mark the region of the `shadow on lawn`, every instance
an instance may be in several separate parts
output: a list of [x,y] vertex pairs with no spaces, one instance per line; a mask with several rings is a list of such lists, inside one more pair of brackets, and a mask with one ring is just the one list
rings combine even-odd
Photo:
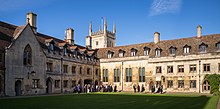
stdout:
[[203,96],[190,96],[185,95],[181,96],[156,95],[132,94],[104,94],[100,93],[102,94],[82,94],[64,95],[54,96],[34,97],[26,98],[8,99],[4,99],[0,100],[0,105],[2,109],[55,109],[204,109],[208,102],[211,97]]
[[[104,101],[109,102],[113,101],[115,102],[111,104],[111,107],[115,107],[114,109],[118,108],[119,109],[127,108],[128,109],[145,109],[143,108],[152,109],[204,109],[208,102],[211,97],[203,96],[205,95],[199,96],[190,96],[185,95],[181,96],[182,95],[176,96],[158,95],[154,95],[130,94],[109,94],[111,95],[105,94],[101,94],[99,95],[103,97],[106,96],[106,99],[103,99]],[[90,95],[93,96],[93,94]],[[110,96],[112,97],[109,97]]]

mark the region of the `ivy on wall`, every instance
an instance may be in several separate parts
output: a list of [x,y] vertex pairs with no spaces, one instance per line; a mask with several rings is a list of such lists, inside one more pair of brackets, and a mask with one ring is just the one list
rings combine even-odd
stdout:
[[220,79],[220,75],[216,74],[207,74],[205,77],[205,81],[206,79],[209,83],[211,87],[210,93],[215,95],[219,95],[219,91]]

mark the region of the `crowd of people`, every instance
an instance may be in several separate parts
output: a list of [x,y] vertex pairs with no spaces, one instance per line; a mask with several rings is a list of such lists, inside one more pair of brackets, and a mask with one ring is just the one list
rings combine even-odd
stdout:
[[107,85],[96,85],[86,84],[83,86],[82,86],[79,84],[73,87],[73,93],[83,93],[98,92],[117,92],[118,90],[117,89],[117,85],[112,86],[111,84]]
[[145,88],[143,84],[142,83],[141,90],[140,89],[140,85],[138,83],[137,87],[135,83],[133,86],[134,92],[134,93],[139,92],[144,92],[145,90]]
[[[118,92],[117,87],[117,85],[113,85],[109,84],[108,86],[108,84],[104,85],[96,85],[86,84],[83,86],[82,86],[79,84],[73,87],[73,93],[83,93],[98,92]],[[142,83],[141,88],[139,84],[138,85],[134,84],[133,87],[134,93],[139,92],[145,92],[145,88],[143,84]],[[157,92],[155,86],[151,86],[151,93],[161,93],[162,95],[163,91],[163,86],[161,85],[157,88]]]

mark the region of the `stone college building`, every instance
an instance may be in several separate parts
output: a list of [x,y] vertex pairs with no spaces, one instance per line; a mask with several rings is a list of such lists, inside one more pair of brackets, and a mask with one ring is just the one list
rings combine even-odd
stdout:
[[89,30],[89,36],[86,37],[86,46],[77,45],[74,40],[74,31],[72,28],[68,28],[65,32],[66,34],[64,40],[58,39],[52,36],[46,35],[38,32],[36,24],[37,15],[33,13],[27,13],[26,20],[26,24],[22,26],[18,26],[0,21],[0,96],[13,96],[58,93],[72,92],[74,86],[78,85],[83,86],[87,84],[95,85],[105,85],[109,84],[118,86],[118,90],[125,91],[133,91],[132,87],[135,85],[145,86],[145,91],[150,92],[153,85],[156,88],[162,85],[165,92],[186,92],[209,93],[210,89],[210,86],[208,82],[204,80],[204,75],[209,74],[220,73],[220,34],[202,35],[202,26],[197,26],[197,36],[179,39],[161,41],[159,32],[154,32],[154,42],[152,42],[123,46],[116,46],[116,26],[115,24],[112,31],[108,31],[105,18],[103,28],[96,32],[92,32],[92,23],[90,23]]

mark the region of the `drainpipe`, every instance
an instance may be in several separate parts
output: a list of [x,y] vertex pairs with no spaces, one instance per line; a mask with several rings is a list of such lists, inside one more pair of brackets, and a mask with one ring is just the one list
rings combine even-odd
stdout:
[[123,71],[124,67],[124,62],[122,62],[122,81],[121,79],[122,83],[122,91],[124,91],[124,87],[123,83],[124,79],[124,71],[123,73],[124,69]]
[[6,67],[5,62],[6,58],[5,60],[6,56],[5,53],[6,55],[6,50],[4,49],[3,53],[4,56],[3,61],[4,62],[3,65],[4,72],[3,70],[4,83],[4,87],[3,85],[4,89],[3,87],[4,91],[3,94],[4,92],[4,97],[6,94],[6,74],[5,73],[6,69],[5,65]]
[[200,77],[201,67],[200,69],[201,65],[201,61],[199,59],[199,93],[201,93],[200,86],[200,80],[201,82]]
[[61,56],[61,70],[60,68],[61,74],[61,93],[63,93],[63,58]]

